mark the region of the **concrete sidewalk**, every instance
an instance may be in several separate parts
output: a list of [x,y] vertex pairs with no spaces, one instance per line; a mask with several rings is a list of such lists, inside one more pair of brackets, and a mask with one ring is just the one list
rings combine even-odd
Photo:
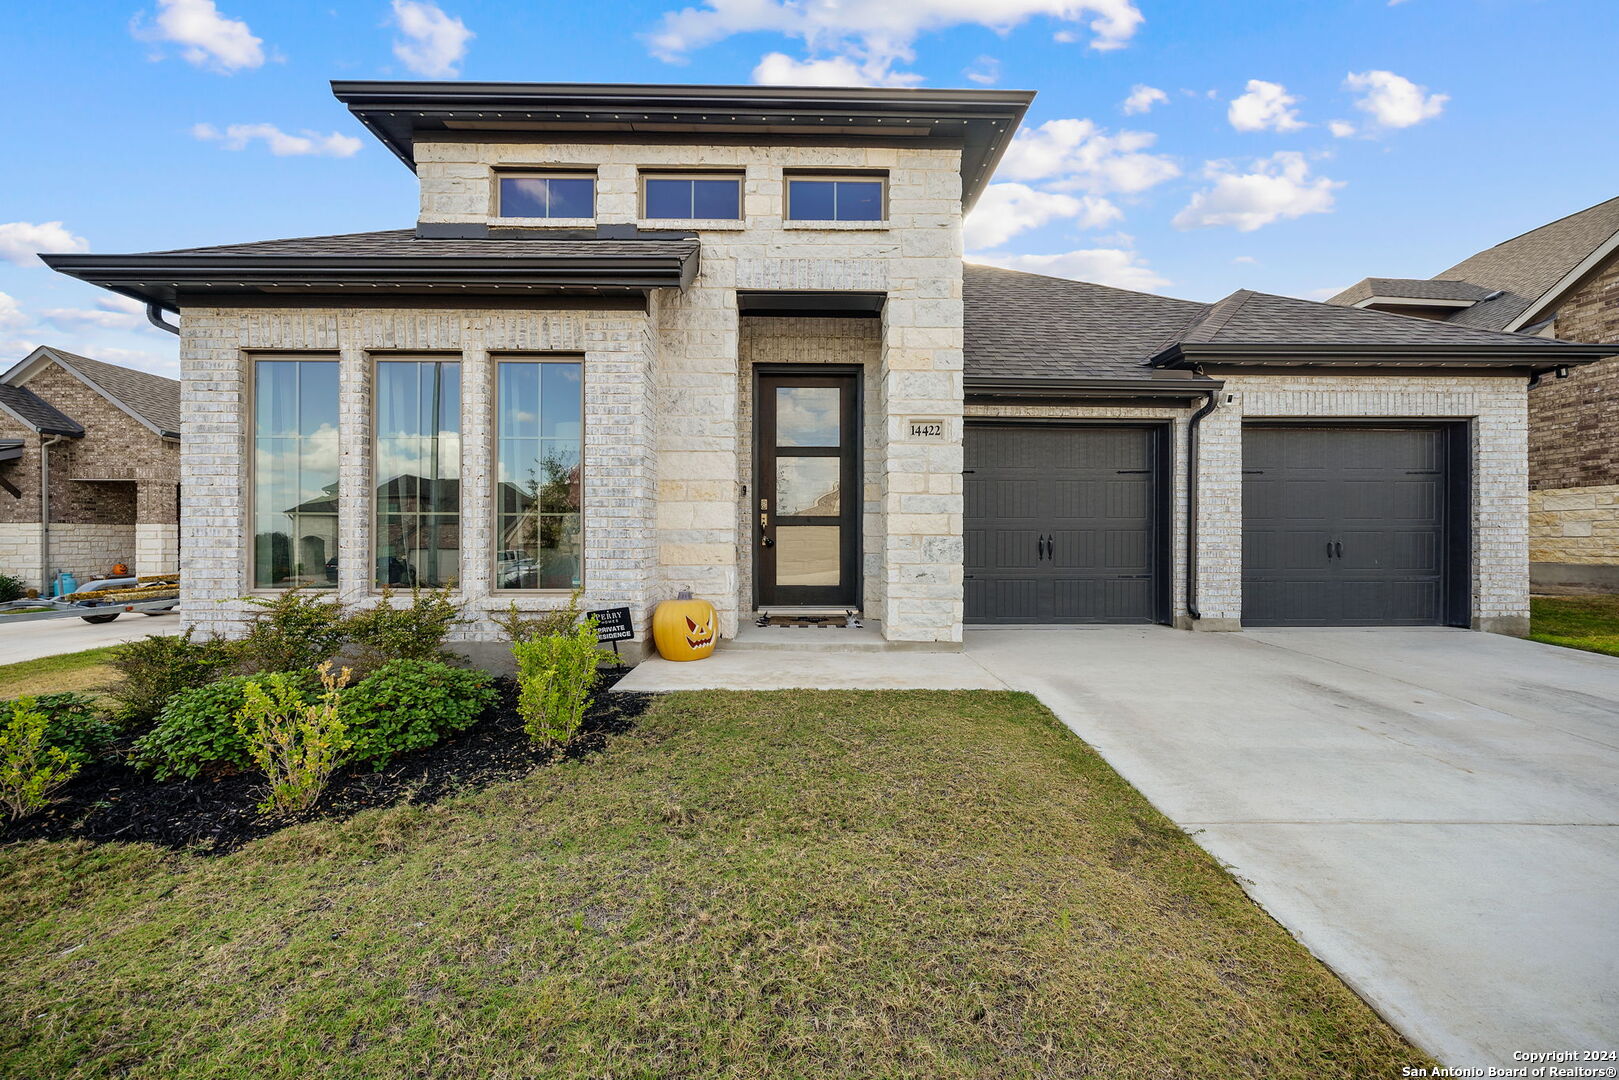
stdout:
[[0,622],[0,665],[65,654],[135,640],[151,635],[179,633],[181,627],[179,614],[148,616],[137,613],[127,613],[108,623],[91,625],[78,618],[63,618],[6,624]]
[[729,649],[722,644],[712,656],[700,661],[675,663],[657,657],[643,661],[614,688],[629,691],[662,691],[708,689],[758,690],[803,689],[894,689],[1007,690],[1007,685],[961,652],[941,653],[907,651],[875,652],[788,651]]

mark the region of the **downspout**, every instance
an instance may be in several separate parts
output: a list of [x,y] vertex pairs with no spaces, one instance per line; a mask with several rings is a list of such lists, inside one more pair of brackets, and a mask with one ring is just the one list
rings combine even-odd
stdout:
[[40,547],[42,580],[41,589],[42,595],[50,595],[51,577],[49,570],[50,554],[50,489],[49,448],[63,440],[65,436],[58,434],[41,440],[40,477],[40,497],[41,529]]
[[146,306],[146,317],[152,326],[178,336],[181,332],[178,327],[163,320],[162,315],[164,307],[156,302],[148,302]]
[[1186,608],[1191,621],[1201,620],[1197,599],[1197,587],[1198,445],[1198,434],[1201,421],[1218,407],[1220,389],[1209,390],[1206,402],[1191,416],[1188,428],[1186,570],[1185,593]]

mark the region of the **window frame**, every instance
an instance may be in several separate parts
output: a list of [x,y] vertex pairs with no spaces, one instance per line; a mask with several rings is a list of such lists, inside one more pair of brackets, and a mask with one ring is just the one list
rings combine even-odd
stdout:
[[[243,515],[246,558],[242,560],[244,595],[280,596],[295,588],[307,588],[322,594],[338,595],[342,586],[343,563],[339,554],[337,580],[329,585],[307,586],[257,585],[258,554],[257,537],[257,498],[260,482],[258,463],[258,364],[270,362],[324,362],[333,364],[337,372],[339,395],[343,391],[344,376],[342,356],[339,352],[323,351],[297,352],[244,350],[242,354],[245,370],[243,394],[246,434],[243,458],[244,484]],[[343,488],[340,466],[337,473],[337,545],[340,552]],[[340,446],[342,437],[342,416],[340,407],[337,432]],[[324,564],[320,573],[324,579]],[[294,546],[299,538],[293,537]]]
[[[599,177],[596,169],[563,167],[555,168],[497,168],[492,171],[492,218],[502,221],[543,223],[550,222],[574,223],[584,221],[594,222],[597,218]],[[508,179],[578,179],[589,180],[591,185],[591,201],[590,214],[583,216],[552,216],[538,217],[508,214],[503,206],[502,182]],[[547,209],[549,210],[549,189],[547,189]]]
[[[874,226],[888,223],[890,213],[888,172],[786,171],[783,176],[783,221],[789,224],[832,221],[840,225],[855,225]],[[792,215],[792,195],[794,182],[806,182],[823,183],[858,182],[874,182],[879,184],[881,201],[880,216],[876,218],[797,218]],[[836,208],[836,193],[834,189],[834,212]]]
[[[486,557],[489,576],[488,596],[514,598],[570,595],[577,589],[588,589],[587,556],[589,548],[589,528],[586,515],[589,488],[585,454],[588,433],[586,427],[588,380],[585,355],[581,353],[545,353],[498,352],[489,354],[490,445],[491,449],[489,502],[490,542]],[[501,534],[500,477],[501,410],[500,367],[504,363],[569,364],[579,367],[579,434],[580,489],[578,514],[580,544],[579,585],[570,587],[523,589],[502,587],[499,582],[499,562]]]
[[[652,221],[706,221],[745,222],[747,218],[746,207],[746,173],[738,170],[685,170],[660,168],[656,169],[638,170],[638,208],[639,220]],[[685,181],[718,180],[734,181],[737,186],[737,215],[733,218],[718,218],[693,216],[672,218],[648,213],[647,200],[647,184],[655,180]]]
[[466,443],[464,429],[467,363],[461,352],[411,352],[391,353],[383,351],[368,353],[369,394],[368,425],[370,430],[368,443],[367,484],[369,547],[370,562],[367,571],[367,591],[372,595],[380,595],[384,588],[396,588],[378,584],[376,569],[380,553],[380,496],[378,490],[379,473],[378,469],[380,434],[378,398],[380,364],[393,362],[416,363],[430,362],[453,363],[459,365],[460,407],[455,414],[456,432],[460,439],[460,452],[457,457],[457,491],[456,510],[458,541],[455,579],[449,587],[456,593],[463,592],[466,564],[464,557],[466,546],[459,541],[464,537],[465,502],[463,481],[466,463]]

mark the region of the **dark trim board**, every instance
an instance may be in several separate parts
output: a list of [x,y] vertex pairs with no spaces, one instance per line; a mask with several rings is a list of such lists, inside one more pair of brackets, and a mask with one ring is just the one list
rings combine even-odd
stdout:
[[[967,562],[968,624],[981,625],[1122,623],[1127,624],[1166,624],[1171,621],[1173,423],[1166,421],[972,417],[966,423],[968,486],[983,467],[971,444],[976,433],[1027,431],[1033,441],[1040,432],[1139,433],[1142,461],[1109,463],[1093,459],[1076,463],[1064,478],[1062,462],[1010,468],[1002,479],[1025,489],[1016,495],[985,492],[969,499],[964,525],[969,547]],[[1032,594],[1027,605],[1004,605],[989,591],[994,586]],[[1121,444],[1099,446],[1098,455],[1134,451]],[[1033,542],[1041,554],[1031,562],[1022,548]],[[1068,484],[1079,497],[1065,501],[1064,492],[1054,485]],[[1120,566],[1119,576],[1111,579],[1104,568],[1109,562]],[[1146,548],[1129,554],[1144,528]],[[1122,528],[1108,529],[1108,517],[1117,518]],[[1060,599],[1065,593],[1074,599],[1066,610]],[[1146,466],[1118,469],[1116,463]],[[1128,584],[1146,579],[1143,589]],[[1125,475],[1141,478],[1135,482],[1123,481]],[[1074,571],[1064,574],[1065,561]]]
[[[1470,625],[1473,570],[1471,543],[1471,424],[1467,421],[1380,419],[1326,420],[1312,419],[1254,420],[1243,424],[1243,626]],[[1280,436],[1286,431],[1300,434],[1298,441]]]

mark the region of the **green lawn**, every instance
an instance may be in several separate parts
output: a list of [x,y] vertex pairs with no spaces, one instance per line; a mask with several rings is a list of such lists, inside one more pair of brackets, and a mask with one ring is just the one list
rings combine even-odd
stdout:
[[1537,597],[1532,599],[1531,638],[1537,641],[1610,655],[1619,656],[1619,596],[1608,595]]
[[64,691],[94,692],[104,689],[119,678],[118,673],[109,665],[117,646],[107,646],[74,653],[48,657],[0,666],[0,699],[9,699],[24,694],[36,695]]
[[123,845],[0,845],[0,1072],[8,1077],[919,1077],[1309,1078],[1399,1076],[1402,1064],[1430,1064],[1243,895],[1231,878],[1026,694],[929,692],[703,693],[668,695],[602,753],[437,804],[370,811],[344,823],[303,824],[214,859]]

